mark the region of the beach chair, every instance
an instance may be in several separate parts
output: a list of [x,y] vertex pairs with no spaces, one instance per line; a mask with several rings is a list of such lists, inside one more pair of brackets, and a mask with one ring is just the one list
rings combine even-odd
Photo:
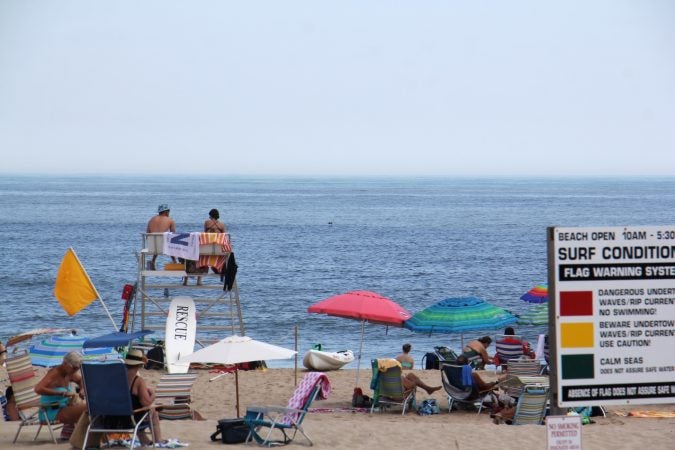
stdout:
[[487,391],[477,392],[474,388],[471,373],[472,369],[470,365],[461,365],[446,363],[441,364],[441,375],[443,387],[448,397],[448,408],[451,413],[455,402],[462,404],[471,405],[477,408],[477,413],[480,414],[483,408],[485,399],[492,394],[492,389]]
[[371,407],[371,413],[377,408],[381,411],[393,406],[400,406],[402,409],[402,415],[406,414],[407,409],[415,404],[415,394],[416,388],[405,392],[401,375],[401,367],[397,365],[390,367],[386,371],[381,371],[377,359],[371,360],[373,375],[371,382],[371,388],[374,392]]
[[437,356],[440,364],[445,363],[454,363],[458,356],[453,350],[447,347],[443,346],[434,346],[434,352]]
[[60,406],[58,403],[50,404],[43,404],[39,395],[35,392],[34,388],[39,380],[36,375],[28,351],[13,355],[6,360],[6,367],[10,383],[12,387],[20,419],[19,426],[12,443],[16,442],[23,427],[30,426],[39,426],[33,440],[37,439],[43,427],[47,427],[53,442],[57,444],[57,439],[53,431],[60,429],[63,425],[55,421],[50,421],[46,412],[50,407]]
[[[254,406],[248,406],[244,420],[249,429],[249,433],[246,439],[246,443],[253,441],[262,446],[286,445],[293,441],[298,432],[302,435],[310,446],[314,444],[305,432],[302,426],[310,406],[315,398],[325,399],[330,391],[330,384],[326,375],[321,372],[309,372],[303,378],[296,388],[286,407],[266,406],[268,407]],[[275,430],[281,432],[281,439],[272,439]],[[267,433],[261,433],[263,429],[267,429]]]
[[516,398],[520,396],[524,388],[524,383],[511,383],[511,380],[515,378],[517,379],[533,377],[536,378],[541,378],[541,365],[539,361],[530,359],[524,356],[517,360],[512,360],[509,364],[506,373],[507,377],[504,382],[500,383],[500,387],[511,397]]
[[155,397],[157,402],[162,404],[162,408],[158,410],[159,419],[170,420],[193,419],[193,412],[190,405],[191,401],[191,393],[192,387],[197,377],[197,373],[177,374],[167,374],[161,376],[155,389]]
[[498,362],[503,368],[506,368],[511,360],[518,359],[524,355],[522,337],[517,335],[497,335],[495,341],[495,349]]
[[[130,448],[133,448],[138,438],[138,432],[149,427],[152,435],[152,442],[156,440],[150,414],[154,406],[145,407],[134,410],[132,404],[126,368],[120,360],[110,362],[84,362],[81,368],[83,381],[87,395],[87,404],[90,422],[87,428],[83,442],[88,442],[90,433],[127,433],[131,434]],[[141,417],[135,418],[135,413],[142,413]]]
[[538,425],[542,424],[545,415],[549,392],[548,388],[531,386],[525,386],[521,396],[519,397],[513,419],[505,422],[514,425],[526,425],[531,424]]

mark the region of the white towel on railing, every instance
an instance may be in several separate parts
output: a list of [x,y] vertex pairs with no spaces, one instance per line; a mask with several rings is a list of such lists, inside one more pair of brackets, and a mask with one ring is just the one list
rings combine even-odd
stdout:
[[168,232],[164,233],[163,254],[195,261],[199,259],[199,237],[200,233],[175,233]]

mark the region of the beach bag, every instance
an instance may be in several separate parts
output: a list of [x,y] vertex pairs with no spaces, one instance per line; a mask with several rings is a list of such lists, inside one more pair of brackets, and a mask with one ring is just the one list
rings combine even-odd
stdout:
[[372,404],[372,400],[368,396],[363,394],[362,389],[357,387],[354,390],[352,401],[352,407],[370,407]]
[[422,365],[425,370],[439,370],[439,359],[437,355],[433,352],[428,352],[423,356],[422,361]]
[[423,400],[418,408],[418,414],[422,415],[426,415],[439,414],[440,412],[440,408],[437,403],[435,399],[432,398]]
[[185,269],[186,273],[193,274],[208,273],[208,269],[209,270],[208,266],[201,267],[197,267],[197,261],[191,260],[185,260]]
[[100,444],[103,437],[103,433],[94,432],[90,432],[86,445],[84,447],[84,440],[87,428],[90,422],[89,416],[87,412],[83,412],[78,421],[75,425],[69,440],[68,440],[72,447],[77,448],[96,448],[100,447]]
[[163,370],[165,361],[164,356],[164,349],[162,344],[157,344],[147,352],[147,362],[144,367],[147,370]]
[[250,430],[243,419],[222,419],[218,420],[217,429],[210,437],[211,441],[216,441],[220,438],[223,444],[236,444],[245,442]]

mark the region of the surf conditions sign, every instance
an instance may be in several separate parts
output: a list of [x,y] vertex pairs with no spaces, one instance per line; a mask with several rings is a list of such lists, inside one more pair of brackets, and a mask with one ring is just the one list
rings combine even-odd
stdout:
[[183,362],[178,362],[178,359],[193,353],[196,337],[196,314],[194,301],[191,297],[181,296],[172,299],[170,306],[165,329],[165,355],[168,373],[187,373],[189,368],[189,363]]
[[549,334],[555,338],[554,352],[556,371],[555,390],[560,407],[609,404],[675,403],[675,242],[675,226],[631,226],[595,228],[548,228],[550,314],[552,318]]

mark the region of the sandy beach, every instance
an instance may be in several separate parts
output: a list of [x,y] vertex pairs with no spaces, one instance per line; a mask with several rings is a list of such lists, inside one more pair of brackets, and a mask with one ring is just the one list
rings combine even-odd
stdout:
[[[350,402],[356,375],[354,370],[340,370],[327,373],[333,390],[328,399],[313,402],[318,411],[308,415],[305,421],[305,430],[314,442],[314,449],[345,449],[374,447],[401,449],[413,447],[462,449],[546,449],[546,430],[544,426],[514,426],[493,424],[487,413],[478,414],[464,411],[447,412],[447,398],[442,390],[430,396],[437,399],[441,407],[441,414],[422,417],[412,410],[404,416],[395,411],[370,414],[363,411],[352,411]],[[624,416],[627,412],[636,410],[673,411],[673,405],[637,405],[633,407],[609,407],[607,418],[595,417],[595,423],[583,427],[583,449],[635,449],[647,447],[651,450],[672,449],[675,441],[675,418],[641,418]],[[193,388],[193,406],[207,419],[202,421],[182,420],[161,422],[163,437],[180,439],[194,449],[222,447],[222,442],[211,442],[209,436],[215,430],[218,419],[236,417],[234,375],[228,374],[210,383],[215,374],[202,369]],[[264,371],[242,371],[239,376],[241,411],[243,415],[248,405],[277,405],[284,406],[293,392],[296,377],[294,369],[268,369]],[[17,423],[1,422],[0,427],[0,448],[33,447],[47,450],[72,448],[67,442],[56,445],[50,442],[46,431],[42,432],[38,441],[32,442],[35,427],[25,428],[16,444],[11,443],[17,427]],[[440,374],[436,371],[414,370],[424,381],[436,385],[440,384]],[[366,395],[372,394],[368,388],[370,372],[362,369],[360,384]],[[154,385],[162,372],[142,371],[142,375]],[[298,448],[305,441],[299,435],[291,445]],[[418,390],[418,401],[428,397],[424,391]],[[299,370],[297,376],[299,381],[306,371]]]

